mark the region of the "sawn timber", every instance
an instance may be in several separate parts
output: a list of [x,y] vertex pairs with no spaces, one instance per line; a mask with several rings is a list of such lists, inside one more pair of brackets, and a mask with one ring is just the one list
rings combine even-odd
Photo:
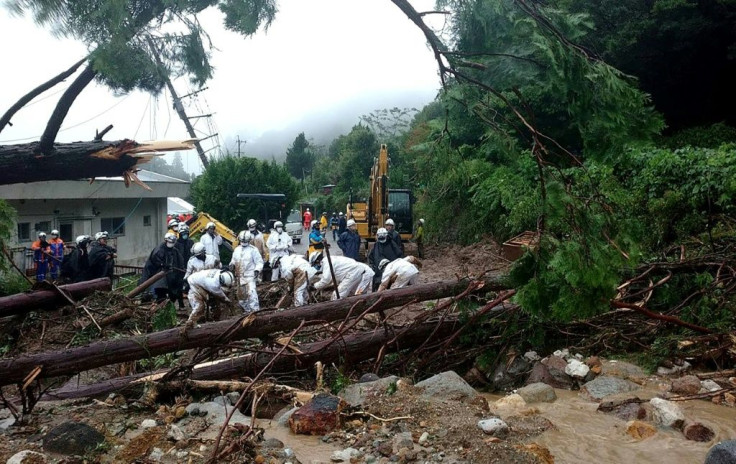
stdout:
[[[4,317],[22,314],[35,310],[47,309],[52,310],[64,305],[68,305],[69,301],[55,289],[43,289],[23,293],[0,297],[0,317]],[[58,288],[63,291],[76,301],[90,295],[96,291],[110,291],[112,287],[110,279],[106,277],[93,280],[59,286]]]
[[[233,319],[206,324],[192,329],[184,335],[176,328],[154,333],[98,342],[79,347],[0,360],[0,385],[14,384],[22,381],[35,367],[42,367],[36,379],[70,375],[107,365],[137,360],[177,351],[214,346],[218,345],[218,337],[233,326]],[[472,282],[467,279],[429,283],[309,305],[283,311],[260,311],[249,324],[236,328],[229,341],[260,337],[273,333],[291,330],[299,326],[302,321],[308,321],[307,325],[345,319],[349,314],[355,317],[368,309],[375,312],[411,303],[454,296],[468,289]],[[488,277],[483,283],[482,290],[487,291],[502,290],[507,288],[502,277]]]

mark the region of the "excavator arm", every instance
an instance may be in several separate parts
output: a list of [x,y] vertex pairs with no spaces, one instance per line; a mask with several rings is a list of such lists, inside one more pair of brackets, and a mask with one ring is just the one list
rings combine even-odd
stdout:
[[207,223],[211,222],[215,224],[215,230],[223,239],[223,243],[231,252],[237,244],[237,235],[229,228],[219,221],[214,218],[206,212],[199,212],[187,222],[190,228],[190,235],[201,234],[205,232]]

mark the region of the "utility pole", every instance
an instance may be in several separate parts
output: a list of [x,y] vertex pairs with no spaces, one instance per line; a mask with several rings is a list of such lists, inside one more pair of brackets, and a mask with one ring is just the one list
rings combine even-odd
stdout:
[[[190,137],[194,140],[195,147],[202,163],[205,169],[208,167],[208,160],[195,132],[185,111],[181,102],[181,100],[175,90],[167,74],[165,74],[164,77],[165,83],[172,96],[173,106],[175,110],[184,124]],[[159,52],[154,43],[150,35],[147,35],[146,38],[153,55],[158,65],[162,68],[164,68],[163,64],[160,59]]]
[[237,139],[238,151],[237,149],[238,158],[242,157],[241,156],[241,142],[243,145],[247,144],[247,141],[243,140],[242,142],[240,139],[238,134]]

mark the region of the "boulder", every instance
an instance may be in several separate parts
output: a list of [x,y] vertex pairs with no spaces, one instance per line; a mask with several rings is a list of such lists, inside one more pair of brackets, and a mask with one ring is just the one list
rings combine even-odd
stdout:
[[529,351],[524,354],[524,358],[531,363],[534,363],[541,360],[541,358],[536,351]]
[[586,365],[590,368],[590,370],[593,374],[597,375],[601,374],[602,370],[602,362],[599,357],[595,356],[591,356],[585,361]]
[[527,407],[525,400],[518,394],[512,394],[498,400],[493,403],[493,408],[496,410],[500,410],[506,413],[517,413],[521,411]]
[[289,419],[289,424],[292,432],[296,434],[319,435],[324,435],[332,431],[340,425],[340,413],[347,405],[341,398],[331,395],[322,393],[316,395],[303,406],[293,413]]
[[453,371],[447,371],[424,380],[414,385],[421,390],[421,395],[430,398],[444,400],[471,401],[476,399],[479,395],[469,384]]
[[642,440],[651,437],[657,433],[657,429],[651,424],[637,420],[632,420],[627,423],[626,433],[633,438],[637,440]]
[[711,447],[705,459],[704,464],[732,464],[736,462],[736,440],[724,440]]
[[357,458],[361,455],[360,451],[354,448],[347,448],[340,451],[340,450],[333,452],[330,458],[332,462],[351,462],[351,458]]
[[616,377],[634,382],[638,384],[642,384],[646,381],[647,377],[646,373],[638,366],[624,361],[608,360],[604,360],[602,364],[601,374],[607,376]]
[[[212,402],[204,402],[202,403],[191,403],[186,408],[187,413],[191,416],[198,416],[207,417],[208,421],[216,425],[222,425],[227,415],[233,408],[232,406],[219,404]],[[233,414],[229,423],[232,424],[238,423],[249,424],[250,422],[249,418],[236,410]]]
[[547,402],[554,402],[557,398],[554,389],[550,386],[544,383],[539,382],[537,383],[530,384],[517,390],[517,394],[521,396],[526,403]]
[[47,456],[41,453],[29,450],[25,450],[15,454],[9,458],[6,462],[6,464],[44,464],[50,461]]
[[699,422],[687,422],[683,428],[682,432],[686,439],[694,441],[703,442],[707,442],[712,440],[715,436],[714,431],[709,427]]
[[509,427],[504,421],[499,418],[490,418],[478,421],[478,426],[484,433],[501,438],[505,437],[509,432]]
[[145,429],[155,427],[157,426],[157,424],[156,420],[152,419],[144,419],[141,424],[141,428]]
[[522,356],[513,355],[510,360],[505,360],[497,365],[490,379],[494,389],[501,391],[508,391],[522,384],[525,378],[530,371],[532,367],[529,361]]
[[618,418],[625,421],[637,420],[641,420],[646,418],[646,410],[638,403],[627,403],[618,408],[614,411],[614,415]]
[[701,381],[701,390],[699,390],[699,393],[706,393],[716,391],[721,389],[722,387],[716,382],[712,380],[708,379],[709,380],[705,380]]
[[102,434],[92,427],[84,423],[74,422],[65,422],[50,430],[43,438],[43,449],[47,451],[71,456],[75,455],[82,456],[95,449],[100,445],[105,442],[105,438]]
[[690,363],[683,360],[681,364],[673,364],[665,366],[659,366],[657,370],[657,374],[664,376],[677,375],[688,371],[693,367]]
[[186,440],[186,436],[184,433],[177,425],[171,424],[167,433],[167,438],[172,441],[176,442],[180,442]]
[[349,385],[338,394],[349,405],[354,407],[363,405],[368,397],[386,394],[393,383],[394,387],[399,379],[395,376],[390,376],[385,378],[372,381],[358,383]]
[[568,363],[566,367],[564,372],[568,375],[574,378],[580,379],[584,379],[588,374],[590,369],[587,365],[580,361],[576,359],[571,359]]
[[670,391],[675,394],[687,396],[696,394],[700,391],[701,387],[701,382],[696,376],[692,375],[687,375],[680,378],[674,379],[672,383]]
[[377,374],[373,373],[366,373],[361,376],[358,381],[360,383],[374,382],[375,381],[380,380],[380,378]]
[[684,423],[685,417],[681,409],[676,403],[659,398],[652,398],[650,401],[652,408],[653,419],[656,424],[665,427],[670,427],[680,429]]
[[594,401],[599,401],[603,398],[609,395],[632,391],[636,390],[640,388],[638,385],[632,382],[618,377],[614,377],[606,375],[602,375],[584,384],[581,388],[581,394]]
[[[570,390],[573,385],[573,381],[571,377],[564,372],[567,366],[567,362],[563,358],[552,355],[541,362],[546,366],[546,367],[551,379],[547,381],[543,380],[539,380],[555,388],[565,389]],[[530,377],[531,378],[534,374],[534,368]]]
[[617,417],[623,420],[628,421],[646,418],[646,410],[642,407],[641,403],[647,400],[642,400],[637,396],[633,396],[629,393],[623,393],[623,394],[607,396],[602,399],[597,409],[599,411],[613,414]]

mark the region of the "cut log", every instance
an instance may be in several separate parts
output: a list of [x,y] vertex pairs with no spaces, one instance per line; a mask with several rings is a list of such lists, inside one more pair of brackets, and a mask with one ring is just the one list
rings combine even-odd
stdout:
[[[42,367],[38,378],[46,378],[73,374],[107,365],[142,359],[176,351],[216,346],[221,340],[221,335],[232,328],[234,320],[206,324],[188,331],[185,336],[176,328],[144,335],[97,342],[89,345],[63,350],[34,354],[0,361],[0,385],[8,385],[22,381],[35,367]],[[296,328],[304,321],[310,321],[307,325],[344,319],[351,311],[354,316],[369,309],[373,312],[417,302],[448,297],[459,294],[475,284],[466,279],[457,281],[445,281],[418,285],[379,293],[374,293],[309,305],[285,311],[262,311],[248,317],[247,323],[237,327],[229,338],[230,341],[259,337]],[[499,277],[484,281],[483,290],[488,291],[507,288]]]
[[[62,305],[69,304],[69,301],[59,292],[55,289],[45,289],[12,295],[0,298],[0,317],[5,317],[19,314],[23,314],[35,310],[53,310]],[[105,277],[88,281],[59,286],[58,288],[62,290],[73,299],[78,300],[90,295],[96,291],[111,291],[111,283],[110,279]]]
[[149,161],[160,152],[176,150],[185,150],[193,148],[191,141],[154,142],[143,144],[128,140],[120,141],[95,141],[54,144],[53,153],[44,156],[38,153],[38,143],[0,146],[0,185],[57,180],[73,180],[90,178],[123,176],[127,187],[131,181],[147,188],[135,175],[136,167]]
[[[339,343],[332,343],[328,340],[300,345],[301,354],[283,354],[274,362],[271,372],[290,372],[310,366],[319,361],[326,365],[334,362],[357,363],[375,358],[383,346],[394,338],[395,334],[380,330],[344,336]],[[229,380],[255,376],[266,366],[281,348],[277,348],[256,353],[204,363],[193,367],[190,380]],[[147,382],[155,381],[163,377],[168,371],[164,370],[153,374],[140,374],[112,379],[98,383],[78,386],[76,382],[71,382],[66,386],[46,393],[42,400],[58,400],[106,395],[112,392],[143,386]],[[409,328],[397,338],[396,342],[386,346],[383,354],[419,347],[430,336],[440,339],[449,335],[458,328],[458,321],[451,319],[447,319],[440,323],[423,323]]]
[[145,281],[129,292],[126,296],[129,298],[133,298],[141,293],[165,276],[167,272],[162,270]]

